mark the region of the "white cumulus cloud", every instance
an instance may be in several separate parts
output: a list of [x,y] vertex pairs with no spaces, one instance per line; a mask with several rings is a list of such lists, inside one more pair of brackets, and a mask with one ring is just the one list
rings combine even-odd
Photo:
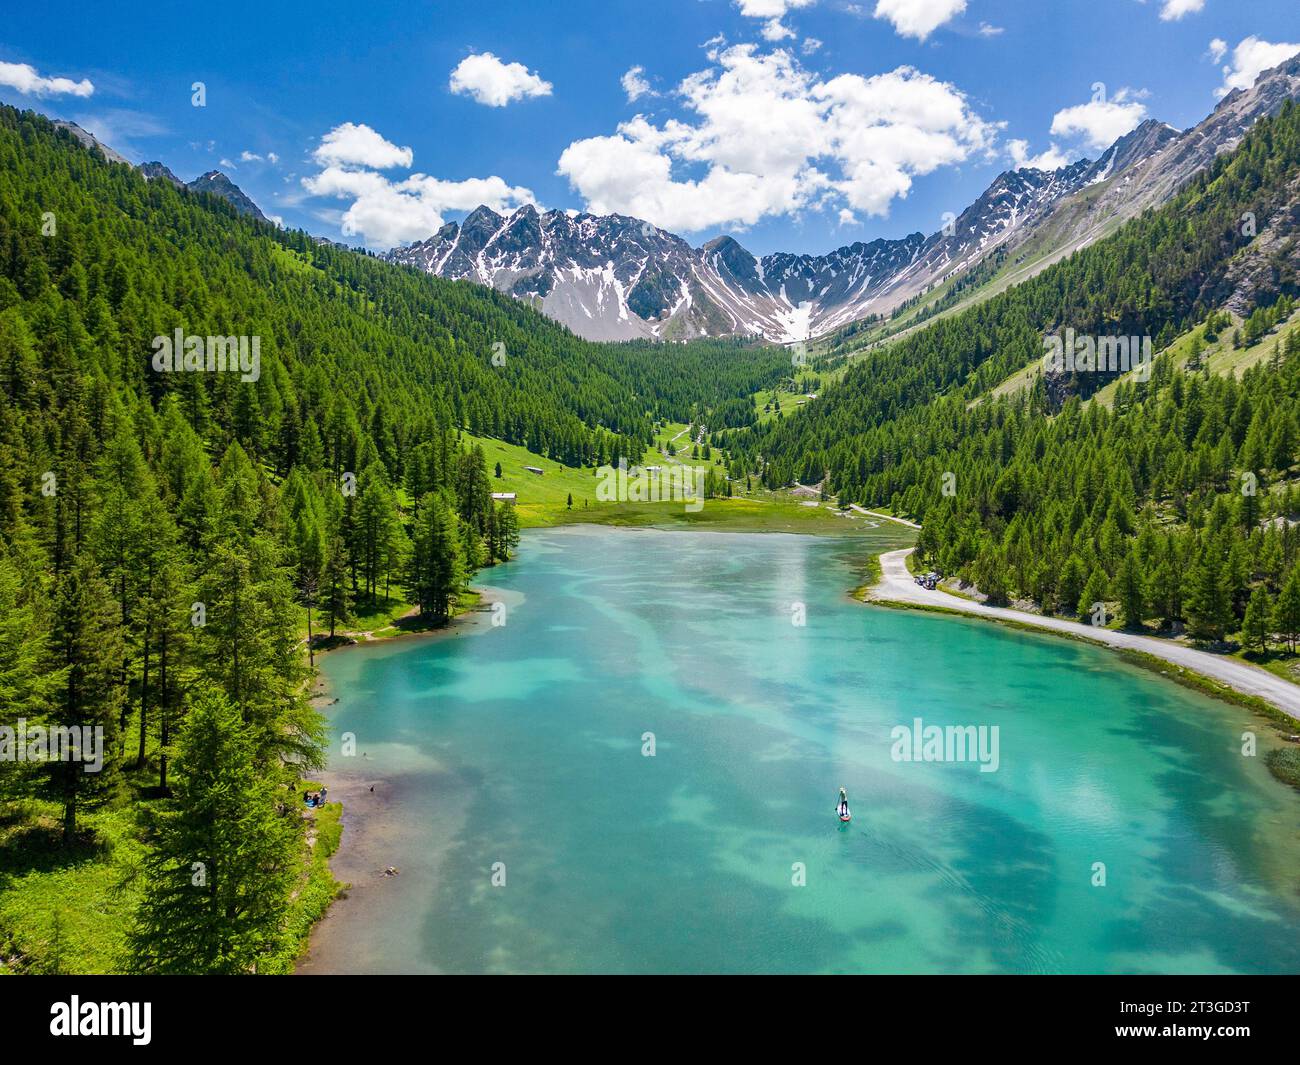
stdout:
[[322,165],[352,165],[384,169],[410,166],[413,158],[413,153],[410,147],[400,147],[387,140],[368,125],[346,122],[329,131],[322,139],[321,144],[313,151],[313,158]]
[[[482,204],[501,212],[537,201],[529,189],[511,186],[498,176],[449,182],[418,173],[396,181],[379,172],[378,168],[409,167],[413,158],[410,148],[399,149],[370,128],[347,123],[328,133],[314,154],[323,169],[300,180],[309,195],[351,201],[336,221],[345,236],[359,236],[371,248],[385,248],[427,238],[444,224],[443,212],[470,210]],[[332,136],[341,130],[350,131],[343,137]],[[366,130],[364,137],[354,131]]]
[[1137,97],[1143,94],[1123,88],[1110,99],[1098,99],[1058,111],[1052,121],[1051,134],[1063,137],[1080,137],[1089,149],[1107,149],[1115,140],[1131,131],[1147,117],[1147,108]]
[[87,79],[77,81],[64,77],[50,77],[41,75],[35,68],[28,64],[0,62],[0,86],[8,86],[25,95],[41,96],[66,95],[85,98],[90,97],[94,91],[93,83]]
[[[1230,62],[1222,67],[1224,81],[1214,95],[1223,96],[1235,89],[1249,89],[1261,73],[1283,62],[1300,51],[1300,44],[1288,43],[1270,43],[1252,35],[1242,40],[1232,51]],[[1210,44],[1211,55],[1217,60],[1222,58],[1228,49],[1225,42],[1217,39]]]
[[771,19],[762,27],[761,36],[766,40],[772,42],[778,42],[795,36],[794,31],[787,27],[778,19]]
[[789,11],[811,6],[816,0],[736,0],[736,4],[742,15],[754,18],[767,20],[772,19],[780,19]]
[[1049,148],[1035,156],[1030,156],[1028,140],[1014,139],[1007,142],[1008,150],[1016,169],[1035,169],[1045,171],[1053,171],[1068,165],[1071,161],[1068,153],[1062,151],[1055,142],[1051,143]]
[[1179,20],[1189,14],[1197,13],[1204,9],[1205,0],[1164,0],[1160,14],[1160,18],[1165,21],[1174,21]]
[[552,95],[553,85],[517,62],[506,63],[490,52],[468,55],[451,73],[449,86],[452,93],[470,96],[479,103],[487,106],[502,107],[517,99]]
[[851,73],[824,80],[807,70],[784,48],[763,54],[754,44],[739,44],[716,53],[715,65],[687,77],[675,90],[687,117],[655,124],[641,115],[619,125],[613,134],[574,141],[562,152],[558,168],[594,213],[620,213],[645,218],[666,229],[693,232],[720,226],[747,226],[769,217],[820,207],[885,215],[894,199],[907,194],[915,177],[991,150],[1001,125],[981,120],[960,91],[908,66],[868,78]]
[[876,18],[889,20],[899,35],[924,40],[935,30],[965,11],[968,0],[878,0],[874,13]]
[[641,97],[656,95],[645,75],[644,67],[638,65],[630,68],[621,78],[621,84],[629,102],[634,102]]

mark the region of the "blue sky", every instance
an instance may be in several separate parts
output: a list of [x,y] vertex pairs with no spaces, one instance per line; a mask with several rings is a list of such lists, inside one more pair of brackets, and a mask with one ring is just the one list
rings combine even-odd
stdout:
[[[933,231],[976,198],[997,173],[1021,161],[1049,166],[1080,157],[1147,116],[1184,128],[1202,119],[1228,84],[1250,82],[1261,63],[1274,64],[1300,43],[1300,5],[1291,0],[710,0],[435,3],[226,3],[215,8],[54,1],[9,7],[0,30],[0,101],[77,121],[133,160],[161,159],[185,180],[221,168],[272,216],[319,234],[377,248],[421,238],[482,200],[504,210],[523,204],[635,214],[698,242],[729,231],[752,251],[823,252],[853,241]],[[192,106],[194,82],[205,84],[205,107]]]

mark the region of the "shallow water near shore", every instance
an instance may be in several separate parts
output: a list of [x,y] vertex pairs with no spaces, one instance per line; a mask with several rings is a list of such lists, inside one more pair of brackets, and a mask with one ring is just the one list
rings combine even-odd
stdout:
[[[332,694],[331,796],[345,800],[345,845],[334,867],[354,888],[317,929],[301,972],[1300,972],[1300,795],[1273,779],[1262,761],[1274,731],[1255,715],[1179,686],[1097,647],[975,621],[866,607],[848,598],[866,554],[896,545],[882,529],[877,540],[581,528],[527,531],[518,560],[489,574],[510,602],[505,624],[449,639],[368,645],[326,655],[320,664]],[[895,762],[891,729],[923,724],[998,727],[997,772],[966,762]],[[833,812],[838,786],[847,786],[855,817],[842,826]],[[1242,757],[1242,732],[1259,735],[1259,757]],[[356,734],[356,755],[340,756],[341,734]]]

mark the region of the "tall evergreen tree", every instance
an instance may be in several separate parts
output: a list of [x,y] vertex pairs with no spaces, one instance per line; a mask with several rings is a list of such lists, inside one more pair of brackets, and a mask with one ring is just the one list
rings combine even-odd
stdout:
[[1248,649],[1262,652],[1266,651],[1272,613],[1272,605],[1266,589],[1261,584],[1253,590],[1246,609],[1242,630],[1243,639]]
[[[56,679],[45,729],[58,730],[71,737],[71,757],[46,763],[42,793],[62,806],[63,842],[68,846],[75,840],[78,814],[104,804],[114,797],[119,767],[117,752],[118,716],[125,694],[121,670],[123,641],[118,609],[90,559],[84,555],[71,562],[56,582],[47,671]],[[96,761],[102,762],[98,769],[91,769]]]
[[1092,571],[1084,587],[1077,605],[1077,613],[1081,618],[1091,621],[1097,609],[1099,604],[1105,604],[1109,597],[1109,584],[1105,572],[1100,566],[1095,566]]
[[461,521],[445,497],[437,493],[430,493],[421,503],[420,515],[414,534],[406,579],[407,591],[418,604],[421,615],[439,621],[446,621],[450,616],[458,593],[466,577],[464,531]]
[[217,691],[201,691],[185,722],[176,768],[175,800],[158,813],[150,832],[152,847],[146,860],[143,897],[130,938],[130,970],[150,974],[243,974],[255,971],[260,957],[274,948],[284,926],[290,893],[300,865],[298,803],[260,769],[260,736],[246,724],[239,709]]
[[1212,552],[1207,552],[1192,569],[1186,597],[1186,607],[1189,634],[1195,639],[1220,642],[1233,624],[1230,596],[1221,559]]
[[321,589],[321,608],[323,619],[328,625],[330,640],[334,639],[337,627],[351,622],[353,601],[348,572],[348,553],[340,530],[336,529],[328,547]]
[[1285,640],[1291,652],[1295,653],[1297,641],[1300,637],[1300,564],[1292,567],[1277,597],[1272,621],[1273,627]]
[[1126,628],[1141,630],[1145,612],[1145,601],[1144,586],[1140,565],[1134,553],[1130,550],[1121,562],[1116,578],[1116,593],[1118,598],[1121,623]]

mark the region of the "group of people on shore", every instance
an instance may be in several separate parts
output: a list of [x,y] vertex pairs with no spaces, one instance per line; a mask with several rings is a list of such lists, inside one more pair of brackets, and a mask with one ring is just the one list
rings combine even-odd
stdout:
[[309,808],[319,808],[325,805],[327,797],[327,788],[322,786],[319,791],[310,791],[304,792],[304,803]]

